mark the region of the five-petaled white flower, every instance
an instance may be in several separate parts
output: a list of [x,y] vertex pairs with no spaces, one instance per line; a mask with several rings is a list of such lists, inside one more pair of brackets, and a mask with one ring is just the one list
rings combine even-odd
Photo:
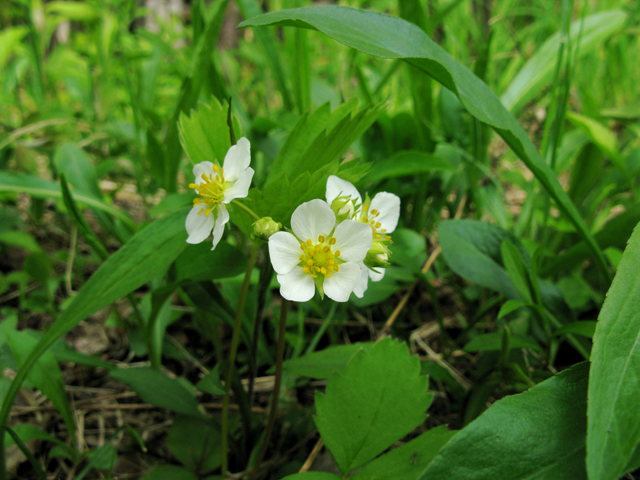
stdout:
[[249,167],[250,161],[250,141],[244,137],[239,139],[236,145],[230,147],[225,157],[222,168],[216,163],[205,161],[194,165],[193,172],[196,181],[188,186],[194,189],[199,197],[193,200],[194,206],[186,218],[186,229],[189,235],[186,242],[194,244],[202,242],[213,232],[213,250],[221,239],[224,228],[229,219],[229,214],[225,205],[229,203],[234,199],[246,197],[255,171]]
[[370,228],[362,223],[353,221],[344,221],[336,226],[336,217],[327,202],[317,199],[301,204],[293,213],[291,223],[293,234],[281,231],[270,236],[268,243],[271,261],[281,287],[281,295],[287,300],[301,302],[308,301],[313,297],[316,286],[321,293],[338,302],[346,302],[360,278],[360,265],[372,244],[372,237]]
[[387,265],[389,251],[387,245],[391,243],[390,233],[394,231],[397,225],[400,213],[400,197],[384,191],[376,194],[372,201],[367,194],[364,203],[360,194],[353,184],[334,175],[330,175],[327,181],[326,199],[340,218],[349,219],[369,225],[373,243],[372,247],[365,260],[359,263],[361,270],[361,276],[354,290],[355,296],[362,297],[368,285],[369,277],[374,281],[380,281],[384,276],[385,271],[383,267]]

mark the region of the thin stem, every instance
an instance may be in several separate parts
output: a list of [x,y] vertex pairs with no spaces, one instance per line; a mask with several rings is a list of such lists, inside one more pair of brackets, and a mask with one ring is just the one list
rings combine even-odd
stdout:
[[243,204],[232,199],[231,204],[232,204],[240,208],[250,215],[250,216],[256,220],[260,220],[260,217],[254,212],[249,208]]
[[229,400],[231,389],[231,382],[239,340],[242,320],[242,316],[250,282],[251,274],[254,267],[258,251],[258,246],[253,245],[240,295],[238,307],[235,319],[233,332],[224,387],[227,392],[223,399],[223,407],[221,425],[222,469],[222,478],[226,477],[228,469],[228,426]]
[[275,383],[271,401],[270,413],[265,433],[263,437],[259,452],[256,458],[255,464],[250,476],[250,480],[254,480],[264,457],[267,449],[278,412],[279,395],[282,381],[282,372],[286,327],[286,321],[289,301],[282,297],[279,327],[276,364]]

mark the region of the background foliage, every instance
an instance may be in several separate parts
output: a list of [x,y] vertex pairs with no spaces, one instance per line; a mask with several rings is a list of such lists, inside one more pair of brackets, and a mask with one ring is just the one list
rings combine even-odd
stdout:
[[[536,478],[617,479],[640,467],[637,363],[640,320],[637,296],[640,148],[639,4],[623,0],[590,2],[438,0],[354,1],[318,6],[296,0],[182,2],[4,0],[0,5],[0,305],[1,425],[0,478],[79,478],[213,479],[226,470],[253,478]],[[337,175],[370,194],[389,191],[402,198],[401,220],[393,238],[391,264],[382,282],[370,283],[364,297],[340,305],[318,298],[291,307],[286,318],[284,377],[275,429],[266,428],[282,303],[264,245],[252,256],[252,218],[237,206],[231,208],[232,225],[218,247],[185,244],[184,220],[194,195],[188,191],[192,164],[218,158],[242,135],[250,138],[255,179],[243,205],[286,225],[299,203],[324,196],[327,176]],[[231,381],[223,385],[237,308],[240,312],[239,347]],[[331,466],[302,474],[320,436]],[[228,455],[223,450],[220,399],[232,402]],[[245,271],[250,284],[246,299],[242,286]]]

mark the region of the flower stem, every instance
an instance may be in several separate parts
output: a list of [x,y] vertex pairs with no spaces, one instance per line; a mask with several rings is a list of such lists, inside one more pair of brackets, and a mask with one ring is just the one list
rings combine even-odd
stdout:
[[236,314],[228,361],[227,369],[224,386],[227,394],[223,397],[223,406],[221,424],[222,469],[222,478],[226,477],[228,469],[228,430],[229,400],[231,389],[231,382],[235,364],[235,359],[238,346],[241,327],[243,310],[248,291],[251,276],[255,263],[259,247],[253,244],[240,296],[238,307]]
[[289,301],[282,298],[279,327],[276,364],[275,381],[271,402],[269,418],[264,436],[250,476],[250,480],[254,480],[264,457],[271,438],[271,433],[273,429],[278,412],[279,395],[282,381],[282,372],[286,326],[286,321]]
[[250,215],[250,216],[256,220],[260,220],[260,217],[254,212],[249,208],[243,204],[235,200],[231,200],[231,204],[240,208]]

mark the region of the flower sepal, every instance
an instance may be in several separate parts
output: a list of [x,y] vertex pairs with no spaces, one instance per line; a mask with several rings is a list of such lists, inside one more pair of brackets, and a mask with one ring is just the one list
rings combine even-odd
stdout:
[[378,273],[375,269],[380,268],[384,269],[391,265],[388,261],[389,255],[391,253],[387,248],[387,252],[373,253],[374,248],[370,249],[364,260],[364,265]]
[[279,231],[282,230],[282,224],[273,220],[271,217],[264,217],[253,223],[253,232],[254,236],[258,238],[263,240],[267,240],[270,236]]
[[323,290],[324,277],[322,277],[318,276],[318,277],[313,278],[314,283],[321,297],[321,299],[324,299],[324,288]]

